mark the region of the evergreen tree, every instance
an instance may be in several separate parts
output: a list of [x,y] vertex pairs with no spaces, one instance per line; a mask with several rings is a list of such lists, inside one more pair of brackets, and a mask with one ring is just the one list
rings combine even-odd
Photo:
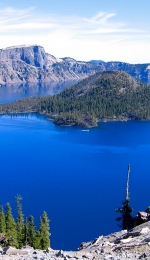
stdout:
[[130,206],[130,201],[128,200],[124,200],[126,201],[122,202],[122,207],[121,207],[117,209],[116,208],[116,212],[117,212],[121,213],[121,217],[116,218],[116,220],[121,222],[121,224],[119,225],[122,229],[123,230],[127,230],[125,229],[130,230],[132,227],[133,229],[133,218],[131,214],[132,214],[133,210]]
[[16,201],[18,214],[16,222],[15,221],[12,214],[12,210],[10,205],[8,202],[6,205],[6,209],[4,214],[3,208],[4,207],[0,206],[0,232],[3,239],[2,244],[6,246],[12,246],[18,248],[20,248],[25,245],[29,245],[33,247],[34,248],[38,248],[43,250],[48,248],[49,246],[50,248],[50,235],[49,231],[50,229],[49,224],[49,220],[46,212],[44,211],[41,218],[40,219],[40,223],[38,233],[37,231],[34,222],[34,217],[32,216],[31,215],[28,219],[27,217],[25,222],[24,217],[24,216],[22,212],[22,205],[21,203],[22,197],[19,195],[16,196]]
[[9,203],[7,203],[6,206],[5,220],[6,226],[6,231],[7,245],[12,245],[10,246],[18,247],[17,234],[16,228],[16,224],[12,215],[12,212],[11,207]]
[[0,206],[0,233],[5,233],[6,232],[6,228],[5,217],[4,211],[2,206]]
[[36,228],[34,224],[34,217],[32,216],[30,216],[27,220],[25,227],[26,225],[26,244],[30,245],[31,247],[36,248],[37,237],[36,234],[37,236]]
[[25,226],[24,228],[24,216],[22,210],[22,206],[21,202],[22,198],[20,195],[18,195],[14,198],[16,198],[17,210],[18,214],[16,223],[17,227],[16,225],[17,229],[17,237],[19,248],[21,248],[24,244],[25,240],[24,231]]
[[24,226],[24,244],[27,245],[28,245],[28,219],[26,216]]
[[49,220],[46,212],[44,210],[42,217],[40,219],[40,225],[37,238],[37,248],[41,249],[43,250],[48,248],[49,246],[50,248],[50,237],[49,239],[50,235],[49,231],[50,229],[49,224]]
[[130,165],[128,165],[128,171],[126,187],[126,198],[124,202],[122,202],[122,207],[116,209],[116,213],[117,212],[121,213],[121,217],[116,218],[117,221],[121,221],[121,224],[118,226],[121,226],[122,230],[126,230],[124,229],[130,230],[133,226],[133,218],[131,214],[133,213],[133,209],[130,206],[129,189],[129,183],[130,169]]

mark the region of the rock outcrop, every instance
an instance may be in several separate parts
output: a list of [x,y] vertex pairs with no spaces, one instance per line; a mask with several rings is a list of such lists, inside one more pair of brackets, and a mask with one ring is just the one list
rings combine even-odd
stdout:
[[40,46],[34,45],[36,46],[28,46],[10,47],[5,49],[1,49],[0,52],[0,59],[1,61],[12,60],[19,60],[23,61],[27,64],[37,67],[45,68],[46,67],[48,62],[45,52],[44,48]]
[[46,250],[35,250],[28,246],[21,249],[16,249],[11,247],[3,248],[5,249],[0,248],[0,259],[11,260],[13,259],[18,260],[31,260],[35,259],[48,260],[82,260],[80,259],[89,260],[107,260],[140,259],[150,260],[150,221],[142,224],[136,227],[129,232],[126,231],[126,230],[114,233],[107,236],[101,236],[96,239],[92,241],[81,244],[77,251],[72,251],[54,250],[50,248]]
[[36,45],[30,46],[26,46],[16,46],[3,49],[0,50],[0,83],[1,85],[5,84],[24,83],[44,82],[59,81],[78,80],[86,77],[94,73],[99,70],[97,66],[89,63],[89,65],[85,62],[78,62],[70,58],[58,59],[51,55],[46,53],[43,47]]
[[44,48],[40,46],[36,45],[22,45],[20,46],[15,46],[6,48],[0,50],[0,85],[8,84],[21,83],[51,82],[54,81],[80,80],[89,76],[100,70],[121,70],[126,72],[138,79],[142,80],[143,82],[150,83],[150,64],[131,64],[120,62],[113,62],[93,61],[89,62],[77,61],[71,58],[64,58],[60,59],[53,56],[45,52]]
[[150,209],[149,208],[144,211],[139,211],[136,216],[134,220],[135,226],[141,225],[142,224],[148,221],[150,221]]
[[132,64],[121,62],[106,62],[108,63],[104,63],[105,70],[115,70],[124,71],[126,72],[137,79],[149,84],[150,84],[150,64]]

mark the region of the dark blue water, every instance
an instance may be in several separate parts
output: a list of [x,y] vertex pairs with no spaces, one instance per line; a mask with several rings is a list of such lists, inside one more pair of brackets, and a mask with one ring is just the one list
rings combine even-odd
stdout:
[[100,123],[99,127],[87,131],[83,131],[79,128],[56,126],[46,118],[42,116],[32,115],[14,117],[4,116],[0,117],[0,204],[4,204],[8,201],[13,204],[14,198],[16,194],[21,194],[23,198],[23,210],[25,215],[31,214],[35,216],[36,224],[38,224],[39,218],[43,210],[47,211],[50,219],[51,231],[51,246],[55,249],[75,249],[79,246],[81,242],[91,240],[103,234],[107,234],[114,231],[118,230],[117,224],[115,220],[119,215],[114,212],[115,208],[121,206],[121,202],[125,197],[125,190],[128,164],[131,164],[130,194],[131,200],[131,205],[134,209],[136,214],[138,210],[144,210],[150,205],[149,194],[150,170],[150,122],[116,122]]

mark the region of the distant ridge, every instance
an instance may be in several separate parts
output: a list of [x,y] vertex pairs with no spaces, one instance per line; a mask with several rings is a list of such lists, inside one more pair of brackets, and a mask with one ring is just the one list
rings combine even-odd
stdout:
[[33,47],[36,46],[42,47],[42,46],[35,44],[31,45],[27,45],[23,44],[24,45],[17,45],[11,46],[4,48],[1,49],[3,50],[14,49],[25,48],[29,48],[33,46]]
[[132,64],[121,62],[114,61],[112,62],[105,62],[101,60],[91,60],[90,62],[78,61],[70,57],[61,58],[57,58],[50,54],[46,53],[43,47],[36,44],[34,45],[23,45],[8,47],[0,50],[0,85],[19,83],[21,84],[32,83],[58,81],[79,80],[83,79],[99,71],[106,70],[118,70],[126,72],[137,79],[150,84],[150,64]]
[[95,64],[104,63],[106,63],[104,61],[100,60],[92,60],[88,62]]

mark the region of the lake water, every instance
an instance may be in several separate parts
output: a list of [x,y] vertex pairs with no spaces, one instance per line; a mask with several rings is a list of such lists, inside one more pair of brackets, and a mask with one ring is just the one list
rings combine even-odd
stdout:
[[56,94],[60,92],[66,88],[78,82],[76,81],[65,81],[63,82],[57,82],[47,83],[43,83],[35,84],[37,83],[23,84],[18,84],[8,85],[0,87],[0,104],[11,102],[18,99],[23,98],[25,98],[33,96],[39,96],[52,95]]
[[[17,194],[21,194],[23,198],[23,210],[25,215],[34,215],[37,226],[40,216],[45,209],[47,211],[50,219],[51,233],[51,245],[53,249],[75,250],[83,241],[89,241],[101,235],[105,235],[115,231],[119,230],[115,218],[119,216],[114,210],[120,206],[125,197],[125,190],[128,164],[131,163],[130,191],[131,205],[134,209],[134,215],[140,210],[144,210],[150,205],[149,192],[150,170],[150,122],[131,121],[127,122],[114,122],[100,123],[98,127],[89,130],[72,127],[64,127],[56,126],[45,117],[34,114],[25,114],[27,115],[9,116],[0,116],[0,125],[0,204],[4,204],[10,201],[15,215],[15,209],[14,198]],[[10,95],[10,99],[14,98]]]

